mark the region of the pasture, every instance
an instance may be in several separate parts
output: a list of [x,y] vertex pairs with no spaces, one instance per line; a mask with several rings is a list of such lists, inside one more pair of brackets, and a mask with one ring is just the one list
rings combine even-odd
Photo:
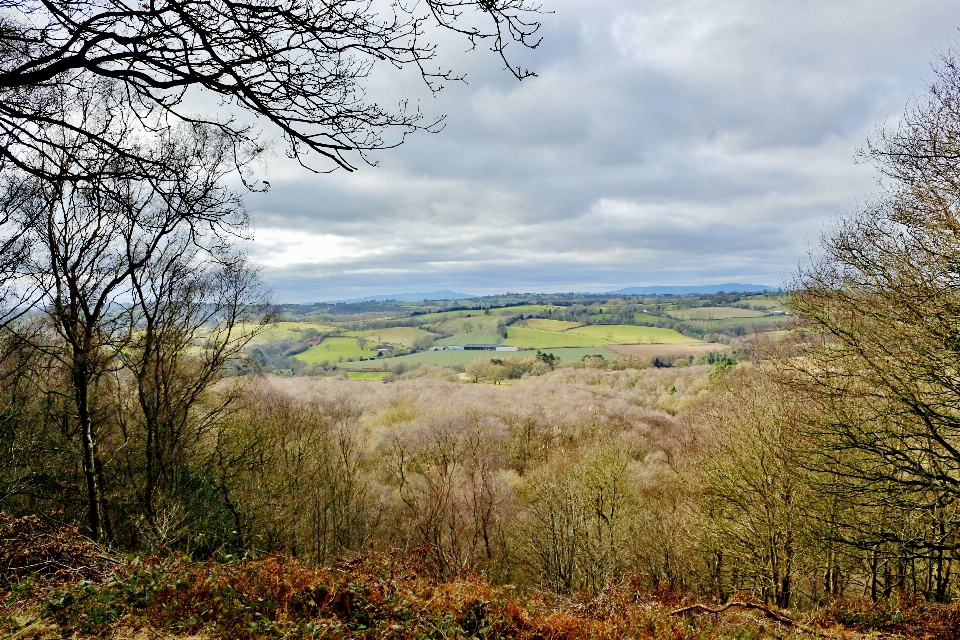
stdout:
[[503,318],[495,316],[477,315],[479,316],[467,316],[448,320],[437,326],[437,330],[449,333],[472,332],[488,332],[495,331],[498,324]]
[[504,341],[505,344],[522,348],[534,349],[572,347],[600,347],[610,343],[611,341],[598,336],[578,335],[571,332],[551,331],[513,325],[507,328],[507,337]]
[[583,323],[546,319],[535,318],[524,320],[516,323],[511,327],[525,327],[535,329],[550,331],[564,331],[581,326]]
[[497,344],[501,337],[493,330],[487,331],[476,331],[465,333],[459,333],[449,337],[436,341],[435,345],[457,345],[480,344]]
[[369,351],[369,346],[374,346],[374,342],[352,337],[332,337],[295,356],[299,360],[307,364],[320,364],[326,361],[330,364],[338,364],[351,359],[357,360],[362,357],[376,356],[375,352]]
[[719,320],[733,318],[750,318],[766,316],[768,312],[757,310],[732,307],[696,307],[694,308],[679,309],[668,312],[669,316],[676,319],[687,320]]
[[386,374],[388,373],[383,371],[348,371],[347,376],[349,380],[363,381],[366,382],[381,382]]
[[[298,341],[304,338],[304,332],[308,329],[313,329],[320,333],[329,333],[339,331],[336,327],[322,324],[306,322],[278,322],[271,325],[255,336],[250,343],[252,345],[283,340],[289,340]],[[245,331],[249,329],[249,325],[241,325],[240,329]]]
[[415,327],[394,327],[392,328],[347,332],[345,336],[357,337],[372,341],[378,344],[382,343],[412,347],[417,340],[423,338],[433,338],[437,337],[436,335]]
[[469,317],[493,319],[495,325],[504,316],[512,316],[522,314],[534,314],[559,308],[552,305],[525,304],[527,305],[517,305],[509,307],[490,309],[490,315],[486,316],[483,309],[474,309],[436,312],[414,316],[420,323],[429,324],[448,321],[452,319]]
[[563,333],[572,334],[605,340],[610,343],[629,344],[666,344],[698,342],[695,338],[685,336],[671,329],[632,325],[589,325],[568,330]]
[[634,314],[634,321],[641,323],[657,323],[663,319],[658,316],[642,312],[638,312]]

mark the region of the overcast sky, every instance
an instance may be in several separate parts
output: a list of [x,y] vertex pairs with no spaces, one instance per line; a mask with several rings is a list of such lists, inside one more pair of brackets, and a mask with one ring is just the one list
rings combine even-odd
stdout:
[[543,46],[517,58],[540,75],[518,83],[487,50],[465,53],[462,41],[444,38],[444,62],[467,74],[469,85],[451,85],[433,99],[409,75],[384,73],[371,80],[373,95],[418,97],[423,112],[448,116],[442,133],[415,135],[399,148],[375,154],[380,166],[319,176],[286,164],[280,156],[270,164],[271,192],[247,198],[257,226],[250,249],[280,301],[301,302],[442,289],[478,294],[502,292],[605,291],[627,286],[737,282],[778,285],[791,275],[830,220],[851,209],[875,188],[873,168],[856,162],[856,151],[878,126],[896,121],[910,97],[923,94],[938,54],[958,38],[960,4],[954,0],[544,0]]

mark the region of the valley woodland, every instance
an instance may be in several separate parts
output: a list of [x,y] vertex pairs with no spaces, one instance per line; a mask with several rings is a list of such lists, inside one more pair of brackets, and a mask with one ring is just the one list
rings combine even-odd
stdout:
[[[251,168],[264,149],[245,119],[189,114],[185,98],[190,90],[212,92],[239,111],[260,116],[280,130],[290,155],[308,164],[319,157],[343,169],[391,142],[384,132],[427,128],[416,111],[390,111],[364,101],[361,83],[377,60],[414,69],[433,89],[457,76],[433,67],[436,50],[422,34],[442,27],[504,55],[508,41],[535,46],[534,8],[523,1],[394,3],[390,13],[376,13],[369,3],[286,0],[279,2],[0,2],[0,171],[0,295],[0,509],[11,516],[79,526],[85,536],[117,551],[227,563],[276,556],[327,566],[381,552],[412,558],[438,579],[483,579],[558,594],[598,594],[616,584],[725,601],[739,593],[761,610],[811,607],[847,598],[952,601],[957,597],[960,542],[960,70],[952,54],[944,55],[929,93],[910,106],[899,126],[876,133],[862,153],[881,173],[880,192],[830,230],[791,284],[790,305],[799,323],[775,339],[756,339],[711,366],[656,367],[592,357],[570,364],[544,353],[528,360],[477,361],[464,375],[436,364],[395,373],[387,384],[263,375],[247,354],[247,344],[274,321],[266,290],[234,241],[249,235],[249,214],[225,181],[239,172],[252,188],[262,188]],[[504,62],[519,79],[530,73]]]

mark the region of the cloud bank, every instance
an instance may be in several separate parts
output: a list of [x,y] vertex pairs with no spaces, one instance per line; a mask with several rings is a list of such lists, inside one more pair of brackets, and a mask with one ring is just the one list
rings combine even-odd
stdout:
[[536,70],[540,76],[517,83],[486,50],[464,53],[464,42],[443,35],[444,62],[467,74],[469,83],[451,85],[434,98],[412,77],[384,72],[371,79],[370,92],[386,100],[416,96],[427,115],[448,114],[442,133],[414,135],[401,147],[376,154],[379,167],[316,176],[277,160],[270,172],[272,191],[248,198],[258,229],[250,248],[280,300],[301,301],[349,298],[386,292],[449,289],[472,292],[610,290],[628,286],[738,281],[777,285],[790,275],[826,225],[875,188],[872,167],[855,162],[856,151],[876,127],[894,122],[910,98],[924,92],[938,51],[950,45],[960,26],[960,4],[937,0],[811,0],[787,3],[752,0],[554,1],[545,4],[542,48],[518,54],[518,61]]

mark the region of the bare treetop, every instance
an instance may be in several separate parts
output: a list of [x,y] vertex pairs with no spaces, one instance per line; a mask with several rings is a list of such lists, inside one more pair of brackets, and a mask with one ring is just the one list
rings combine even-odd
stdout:
[[[182,110],[187,89],[200,88],[220,95],[223,101],[271,122],[281,131],[290,155],[302,163],[313,151],[333,162],[333,166],[353,170],[354,164],[347,154],[392,146],[382,135],[387,129],[409,132],[430,127],[418,111],[404,104],[392,111],[366,99],[361,83],[378,61],[400,68],[413,66],[433,92],[445,81],[460,79],[454,72],[436,67],[436,45],[427,40],[428,29],[439,26],[463,34],[473,46],[486,40],[517,79],[534,74],[507,61],[506,50],[511,41],[533,49],[540,24],[528,18],[540,9],[526,0],[427,0],[409,3],[395,0],[378,5],[371,0],[145,0],[0,0],[0,133],[5,139],[1,152],[7,161],[23,164],[23,154],[35,153],[42,126],[63,125],[44,111],[44,96],[65,87],[81,88],[97,78],[114,80],[124,86],[128,103],[147,118],[162,114],[193,121],[196,117]],[[228,117],[215,122],[241,144],[254,143],[253,129]],[[99,143],[97,130],[90,130],[91,141]]]

